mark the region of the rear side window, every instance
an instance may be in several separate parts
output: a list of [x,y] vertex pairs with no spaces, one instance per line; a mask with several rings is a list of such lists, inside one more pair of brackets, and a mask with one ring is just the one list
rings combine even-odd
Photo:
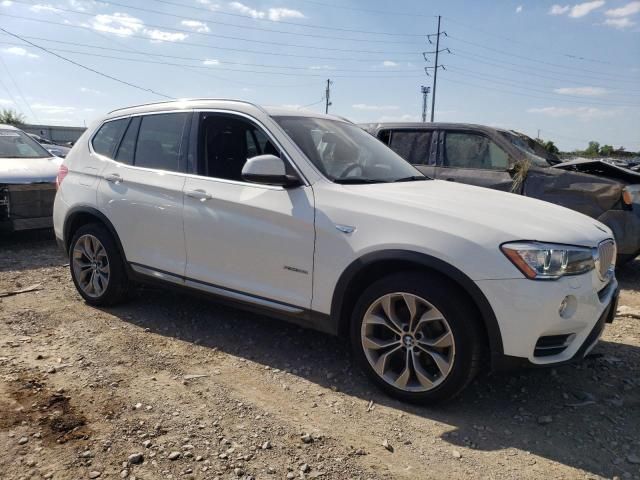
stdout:
[[125,118],[104,123],[93,138],[92,142],[92,146],[95,152],[109,158],[113,158],[117,146],[129,121],[129,118]]
[[115,159],[116,161],[130,165],[134,163],[134,158],[136,142],[141,119],[140,117],[134,117],[131,121],[126,131],[118,149]]
[[389,145],[391,149],[403,158],[413,164],[428,164],[429,160],[429,155],[432,133],[431,131],[418,130],[414,131],[392,131]]
[[459,132],[448,132],[445,139],[444,166],[448,167],[463,168],[505,170],[508,166],[508,156],[505,151],[488,138],[483,135],[473,133]]
[[180,154],[184,129],[189,113],[170,113],[144,116],[141,121],[137,138],[134,162],[135,166],[172,171],[180,171]]

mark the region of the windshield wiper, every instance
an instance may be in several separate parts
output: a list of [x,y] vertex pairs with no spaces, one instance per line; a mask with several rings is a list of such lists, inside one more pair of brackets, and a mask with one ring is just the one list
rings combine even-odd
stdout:
[[405,177],[394,180],[393,182],[403,182],[416,181],[420,181],[429,180],[430,178],[431,177],[423,176],[408,176],[410,177]]
[[383,183],[387,182],[384,180],[380,180],[358,177],[348,177],[344,178],[337,178],[332,181],[338,184],[366,184]]

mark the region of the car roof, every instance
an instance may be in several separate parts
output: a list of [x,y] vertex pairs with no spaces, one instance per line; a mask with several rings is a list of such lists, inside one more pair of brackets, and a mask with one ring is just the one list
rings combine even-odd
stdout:
[[297,107],[273,106],[263,106],[242,100],[228,99],[204,98],[199,98],[195,99],[183,99],[145,104],[114,110],[108,113],[107,118],[112,118],[129,115],[165,111],[199,109],[227,109],[247,113],[259,111],[270,116],[292,116],[322,118],[343,121],[349,121],[341,117],[323,114]]
[[438,129],[465,129],[478,130],[488,132],[507,131],[503,129],[484,125],[468,123],[442,122],[379,122],[377,123],[365,123],[359,124],[360,127],[369,130],[376,130],[389,128],[392,129],[423,129],[427,130]]
[[0,124],[0,129],[13,130],[20,130],[20,129],[12,125],[6,124]]

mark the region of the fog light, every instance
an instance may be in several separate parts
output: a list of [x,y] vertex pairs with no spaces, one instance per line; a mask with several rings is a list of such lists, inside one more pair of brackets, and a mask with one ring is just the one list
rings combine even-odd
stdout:
[[559,314],[562,318],[568,318],[574,315],[577,308],[577,302],[576,298],[572,295],[567,295],[562,301],[560,305],[558,310]]

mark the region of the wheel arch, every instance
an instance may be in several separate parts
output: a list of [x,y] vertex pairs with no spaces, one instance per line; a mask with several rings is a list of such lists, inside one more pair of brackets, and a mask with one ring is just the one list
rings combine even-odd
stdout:
[[65,219],[63,229],[63,243],[65,252],[69,252],[70,244],[74,234],[78,229],[84,225],[91,223],[99,223],[105,226],[114,239],[121,257],[126,261],[125,253],[115,228],[108,218],[101,212],[93,207],[85,206],[78,206],[69,210]]
[[421,253],[403,250],[385,250],[367,254],[353,261],[344,271],[337,282],[332,300],[330,317],[341,335],[349,331],[350,314],[361,292],[374,281],[384,276],[402,271],[432,271],[446,278],[458,286],[468,297],[471,303],[478,311],[485,331],[492,358],[502,356],[504,351],[501,334],[498,323],[492,308],[485,296],[476,284],[465,274],[455,267],[435,257]]

